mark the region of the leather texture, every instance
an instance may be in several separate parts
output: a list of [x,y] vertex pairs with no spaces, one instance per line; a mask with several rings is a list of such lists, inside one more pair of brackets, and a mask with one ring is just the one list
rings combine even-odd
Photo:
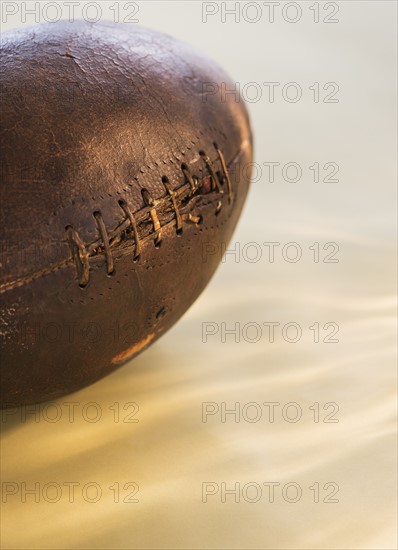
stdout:
[[228,243],[241,211],[249,185],[252,141],[248,116],[242,100],[224,92],[235,86],[216,64],[187,45],[165,35],[134,26],[111,23],[89,23],[81,21],[45,24],[3,34],[0,78],[2,102],[1,139],[1,358],[1,405],[5,407],[34,403],[69,393],[104,376],[147,347],[175,323],[202,291],[220,262],[222,247]]

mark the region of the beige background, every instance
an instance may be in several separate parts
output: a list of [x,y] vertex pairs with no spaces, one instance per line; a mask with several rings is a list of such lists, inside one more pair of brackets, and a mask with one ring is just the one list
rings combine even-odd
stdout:
[[[240,84],[271,82],[298,82],[304,94],[297,103],[288,103],[277,90],[274,104],[268,101],[266,92],[249,106],[255,135],[258,180],[253,185],[242,218],[229,249],[240,250],[238,256],[228,255],[203,295],[171,331],[136,360],[91,387],[36,410],[37,417],[22,409],[12,411],[2,420],[2,481],[17,484],[18,492],[2,502],[2,548],[139,548],[396,549],[395,357],[395,157],[396,135],[395,85],[396,2],[339,2],[338,24],[313,23],[312,2],[301,2],[302,19],[294,24],[284,20],[278,7],[274,23],[268,23],[265,9],[258,23],[248,23],[254,12],[242,12],[239,24],[230,15],[224,24],[219,13],[202,23],[202,2],[141,2],[138,22],[188,41],[218,60]],[[275,182],[269,182],[263,162],[298,163],[304,173],[299,183],[286,182],[277,169]],[[285,341],[279,327],[271,344],[263,322],[298,323],[303,333],[297,344]],[[238,504],[230,494],[222,503],[221,482],[231,486],[251,482],[263,487],[260,500],[252,503],[253,493],[242,494]],[[202,402],[225,403],[228,408],[240,402],[239,423],[230,414],[224,424],[219,413],[202,421]],[[202,342],[202,324],[207,321],[241,328],[240,343],[229,335],[223,343],[219,332]],[[339,84],[338,103],[314,103],[311,84],[333,82]],[[339,166],[338,183],[315,183],[309,165],[335,162]],[[314,343],[313,323],[320,323],[322,340],[326,334],[322,327],[328,322],[338,324],[338,343]],[[285,261],[280,250],[289,242],[297,242],[303,254],[297,263]],[[303,413],[299,421],[290,423],[280,411],[294,401]],[[337,263],[324,263],[324,243],[338,243]],[[289,502],[295,491],[283,496],[282,486],[295,482],[303,491],[299,502]],[[54,488],[43,498],[43,487],[51,481],[64,489],[58,502],[52,502]],[[217,483],[220,491],[202,503],[202,483]],[[325,503],[325,483],[338,484],[337,502]],[[37,504],[32,495],[22,498],[23,482],[31,489],[37,482],[41,492]],[[251,343],[247,322],[264,327],[258,342]],[[243,405],[257,402],[263,414],[256,423],[246,420],[254,412]],[[122,487],[129,481],[139,485],[136,503],[122,502],[135,486]],[[270,422],[264,402],[279,402],[274,422]],[[127,422],[130,401],[138,404],[137,423]],[[264,242],[281,243],[271,264]],[[86,485],[93,482],[103,491],[97,503],[87,502],[95,494]],[[67,482],[78,482],[74,502],[68,502]],[[270,503],[265,482],[280,483]],[[3,25],[3,29],[21,25],[20,12]],[[321,261],[316,263],[310,246],[320,242]],[[69,422],[67,402],[76,402],[73,421]],[[314,422],[313,403],[320,403],[320,422]],[[110,2],[101,2],[104,17],[111,18]],[[314,502],[314,482],[320,485],[320,502]],[[261,250],[261,257],[250,263],[255,246]],[[335,422],[323,422],[336,407]],[[120,486],[120,503],[110,488]],[[97,409],[102,417],[91,423]],[[320,2],[321,17],[328,13]]]

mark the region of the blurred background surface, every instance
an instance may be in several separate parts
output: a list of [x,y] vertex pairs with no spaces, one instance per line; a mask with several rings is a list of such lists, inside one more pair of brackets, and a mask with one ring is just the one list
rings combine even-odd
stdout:
[[[248,102],[255,139],[254,179],[242,218],[217,273],[204,293],[175,327],[139,357],[99,383],[49,405],[3,412],[1,450],[3,489],[1,536],[3,548],[127,548],[396,549],[395,343],[396,73],[396,2],[388,1],[301,2],[275,5],[274,23],[265,2],[118,2],[121,20],[130,15],[141,24],[185,40],[213,57],[230,73]],[[15,15],[3,15],[3,30],[23,25],[21,6],[33,9],[34,2],[3,2]],[[50,2],[40,2],[40,22],[57,16]],[[100,2],[102,19],[114,19],[115,2]],[[38,496],[23,494],[25,482],[27,490],[39,487]],[[81,17],[86,3],[80,1],[75,13]],[[274,82],[274,102],[269,97],[270,82]],[[274,338],[270,338],[269,323],[274,323]],[[34,17],[26,15],[26,24],[34,24]],[[270,177],[269,163],[274,163],[274,177]]]

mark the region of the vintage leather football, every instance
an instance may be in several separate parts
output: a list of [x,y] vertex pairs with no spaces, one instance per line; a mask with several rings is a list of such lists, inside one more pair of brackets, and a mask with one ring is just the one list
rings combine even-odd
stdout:
[[215,63],[173,38],[132,25],[108,23],[59,22],[4,33],[2,44],[1,89],[2,102],[1,133],[1,402],[3,408],[47,400],[80,388],[107,374],[148,346],[176,322],[203,290],[220,262],[222,246],[227,244],[239,217],[249,184],[252,143],[247,113],[241,99],[228,92],[236,87]]

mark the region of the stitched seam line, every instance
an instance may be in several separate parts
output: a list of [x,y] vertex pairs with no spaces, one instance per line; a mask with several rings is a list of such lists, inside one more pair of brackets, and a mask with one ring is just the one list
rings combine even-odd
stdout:
[[[154,209],[149,206],[144,207],[133,214],[124,200],[120,200],[119,204],[126,215],[125,219],[112,230],[107,230],[104,223],[103,225],[100,238],[85,246],[78,234],[70,224],[65,227],[65,237],[70,247],[71,257],[35,273],[0,285],[0,294],[16,287],[21,286],[67,267],[74,263],[76,268],[79,285],[84,286],[89,282],[89,257],[94,258],[99,255],[98,248],[102,247],[106,249],[107,269],[109,274],[113,272],[113,258],[110,263],[112,244],[117,244],[123,232],[130,227],[134,236],[135,248],[135,259],[139,257],[141,250],[141,243],[152,239],[155,224],[150,214]],[[187,199],[191,201],[184,209],[194,206],[195,200],[203,196],[196,194],[203,182],[210,176],[212,180],[212,189],[216,198],[222,195],[223,191],[220,187],[220,183],[213,169],[200,181],[189,173],[189,169],[183,163],[182,171],[187,182],[174,191],[169,187],[167,177],[163,181],[168,195],[155,201],[158,209],[169,202],[174,212],[171,220],[164,219],[164,223],[154,231],[159,239],[159,229],[175,225],[178,232],[182,227],[182,221],[190,221],[196,224],[200,223],[200,216],[193,216],[190,212],[182,213],[182,209],[177,203]],[[224,178],[228,185],[228,200],[231,201],[233,197],[231,183],[226,163],[223,154],[215,142],[214,145],[220,161]],[[153,230],[139,237],[138,224],[152,220]],[[200,153],[207,166],[210,161],[209,157],[202,150]],[[243,151],[242,145],[238,152],[230,162],[231,166]],[[219,213],[222,203],[218,200],[215,214]],[[95,212],[94,217],[101,213]],[[104,237],[108,244],[104,243]],[[111,265],[112,270],[108,271]],[[207,201],[208,204],[213,201]]]

